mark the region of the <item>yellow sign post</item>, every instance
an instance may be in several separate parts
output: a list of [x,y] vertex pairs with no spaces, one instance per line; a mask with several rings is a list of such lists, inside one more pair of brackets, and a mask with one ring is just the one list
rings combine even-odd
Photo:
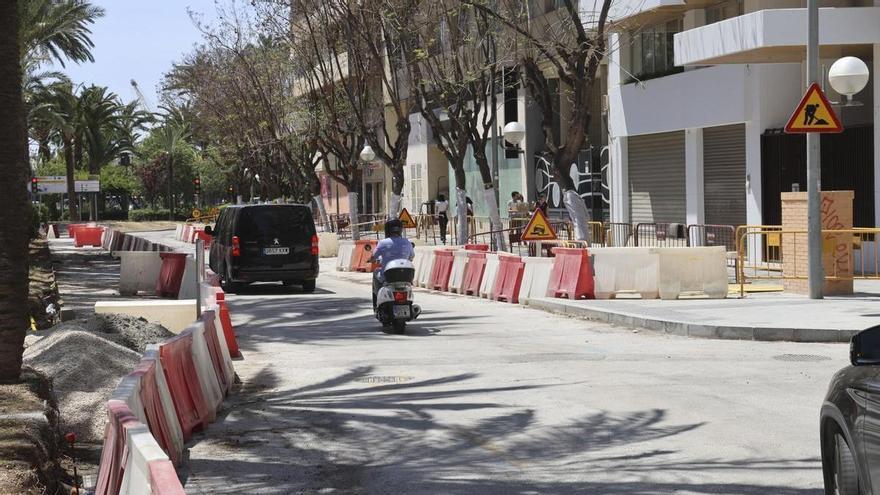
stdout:
[[809,88],[785,127],[785,133],[842,133],[843,128],[831,105],[818,84],[814,83]]
[[411,215],[406,208],[403,208],[399,215],[399,219],[402,223],[404,228],[415,228],[417,227],[416,223]]
[[528,223],[524,229],[520,239],[523,241],[549,241],[556,240],[557,236],[548,219],[542,209],[536,209]]

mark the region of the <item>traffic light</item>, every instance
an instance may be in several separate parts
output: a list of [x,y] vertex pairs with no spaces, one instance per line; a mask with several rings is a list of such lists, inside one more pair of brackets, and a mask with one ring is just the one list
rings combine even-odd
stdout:
[[199,179],[198,177],[193,179],[194,191],[195,195],[200,195],[201,184],[200,177]]
[[36,176],[31,179],[31,192],[35,194],[39,193],[39,180]]

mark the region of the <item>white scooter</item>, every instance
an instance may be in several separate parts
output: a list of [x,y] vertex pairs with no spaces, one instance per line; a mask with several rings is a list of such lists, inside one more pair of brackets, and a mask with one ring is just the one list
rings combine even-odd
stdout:
[[378,291],[376,299],[376,307],[375,316],[384,326],[392,328],[392,333],[401,334],[405,332],[407,322],[415,320],[422,313],[419,305],[413,304],[413,292],[412,287],[415,274],[415,268],[412,261],[401,259],[392,261],[384,269],[384,284]]

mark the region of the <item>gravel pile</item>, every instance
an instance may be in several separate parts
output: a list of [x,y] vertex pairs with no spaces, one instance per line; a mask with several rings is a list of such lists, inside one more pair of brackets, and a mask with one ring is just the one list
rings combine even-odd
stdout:
[[142,318],[136,318],[128,316],[115,314],[96,314],[91,317],[73,320],[62,323],[46,331],[37,332],[33,335],[37,337],[51,335],[58,332],[82,331],[91,333],[142,354],[148,344],[159,343],[175,335],[161,325],[149,322]]
[[71,330],[57,331],[28,347],[24,354],[24,363],[44,373],[52,379],[53,392],[58,401],[62,431],[74,431],[83,442],[100,443],[103,438],[106,409],[105,404],[121,378],[131,372],[140,360],[140,354],[90,332]]
[[47,330],[29,333],[24,354],[24,363],[46,374],[52,381],[54,394],[57,399],[61,418],[62,431],[74,431],[83,442],[102,443],[106,416],[106,402],[121,379],[135,368],[148,344],[161,342],[174,335],[163,326],[138,318],[112,314],[98,314],[90,317],[61,323]]

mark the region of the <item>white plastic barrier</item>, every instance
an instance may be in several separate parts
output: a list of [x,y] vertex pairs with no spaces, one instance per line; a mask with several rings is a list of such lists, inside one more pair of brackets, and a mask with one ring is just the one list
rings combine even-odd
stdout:
[[119,291],[120,295],[129,296],[136,295],[140,292],[155,293],[157,280],[161,271],[162,260],[158,252],[148,251],[116,251],[111,254],[120,259]]
[[196,287],[197,273],[198,267],[195,259],[195,255],[188,255],[185,261],[185,265],[178,294],[178,299],[195,299],[197,295]]
[[150,484],[149,463],[155,461],[170,460],[145,425],[134,425],[126,430],[126,444],[128,455],[120,488],[119,495],[152,495],[152,489]]
[[487,253],[486,258],[486,265],[480,287],[479,294],[482,298],[494,299],[495,294],[494,290],[495,280],[499,266],[499,259],[497,254]]
[[705,294],[711,298],[723,298],[727,297],[729,290],[725,248],[721,246],[708,247],[656,248],[659,254],[659,292],[661,299],[676,299],[684,292],[699,292]]
[[464,275],[467,263],[468,255],[468,251],[464,250],[459,250],[454,253],[454,258],[449,280],[448,287],[449,291],[455,293],[462,293],[462,288],[464,281]]
[[224,381],[230,389],[234,380],[234,368],[229,349],[223,332],[222,323],[220,319],[218,306],[212,305],[203,313],[206,323],[209,318],[213,321],[213,328],[220,348],[220,352],[222,360],[221,365],[224,375]]
[[141,381],[136,377],[126,375],[119,383],[110,398],[124,402],[141,423],[148,424],[143,403],[140,397]]
[[319,239],[319,257],[334,257],[338,255],[339,247],[339,241],[337,233],[325,232],[319,232],[317,235]]
[[338,246],[337,264],[336,267],[337,271],[350,271],[351,269],[352,258],[355,246],[354,241],[339,241]]
[[210,410],[209,421],[214,421],[216,412],[219,408],[224,396],[221,390],[206,341],[204,324],[200,321],[197,321],[187,328],[186,332],[191,332],[193,337],[192,350],[193,358],[203,395]]
[[594,273],[594,290],[596,299],[606,299],[613,298],[619,292],[623,291],[639,293],[643,299],[656,299],[659,294],[659,267],[660,259],[657,248],[641,247],[609,247],[607,248],[594,248],[588,251],[591,256]]
[[174,239],[179,241],[182,239],[183,225],[184,224],[178,224],[175,228],[175,235]]
[[530,298],[542,298],[547,296],[550,274],[553,266],[554,258],[545,258],[527,257],[523,258],[524,264],[524,270],[518,298],[520,304],[528,304]]
[[434,267],[434,263],[436,259],[436,252],[438,248],[426,249],[426,251],[422,263],[422,267],[417,280],[418,284],[418,287],[427,288],[429,287],[432,272]]
[[413,260],[414,270],[414,284],[417,285],[420,278],[422,272],[425,268],[426,263],[425,262],[427,255],[428,249],[421,246],[417,246],[414,250],[414,256]]
[[159,356],[159,344],[149,344],[146,349],[142,359],[148,359],[155,362],[156,383],[166,422],[170,432],[174,450],[179,454],[183,453],[184,442],[182,430],[175,410],[173,400],[164,373]]

